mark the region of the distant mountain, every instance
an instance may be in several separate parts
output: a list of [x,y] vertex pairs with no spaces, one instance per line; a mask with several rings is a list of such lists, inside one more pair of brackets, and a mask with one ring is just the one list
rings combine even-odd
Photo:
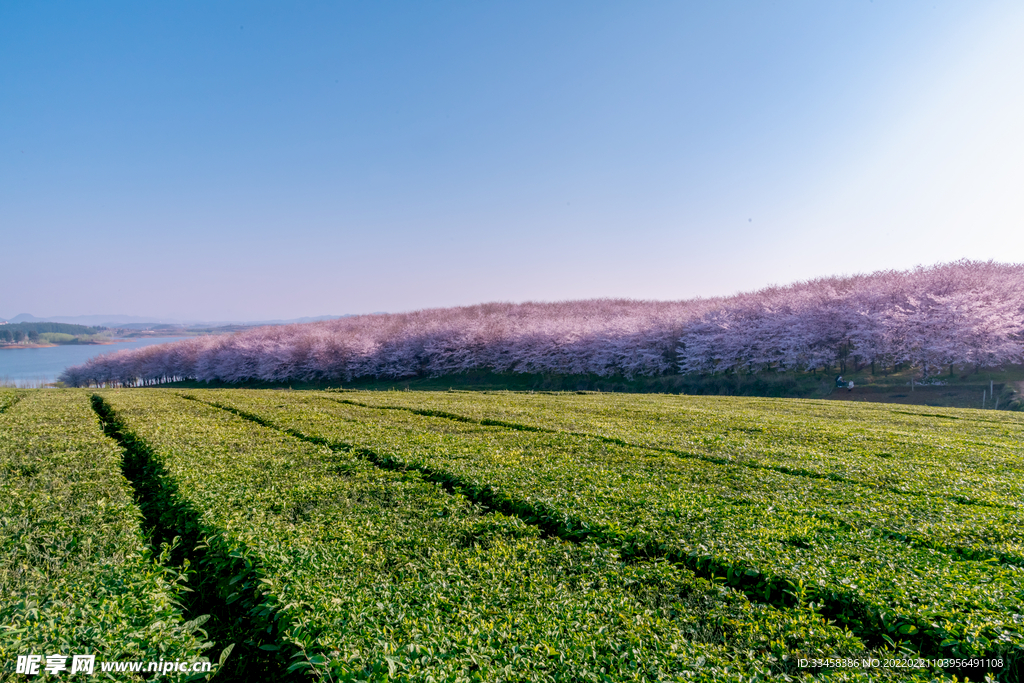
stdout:
[[94,327],[117,327],[131,329],[148,329],[154,326],[199,327],[206,328],[228,326],[240,326],[253,327],[271,325],[282,325],[324,321],[349,317],[353,314],[256,321],[211,321],[183,320],[115,314],[37,317],[27,313],[22,313],[8,320],[10,323],[33,322],[53,322],[84,325]]
[[112,314],[69,316],[59,316],[39,317],[26,313],[21,313],[8,321],[13,323],[26,322],[54,322],[92,326],[112,327],[127,323],[148,323],[177,322],[153,318],[135,316]]

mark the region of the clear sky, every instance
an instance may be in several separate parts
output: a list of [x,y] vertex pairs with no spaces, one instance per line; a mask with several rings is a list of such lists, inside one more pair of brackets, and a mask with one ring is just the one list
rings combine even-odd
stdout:
[[0,10],[0,315],[132,314],[206,320],[286,318],[507,301],[608,297],[673,299],[724,294],[824,275],[904,268],[963,258],[1024,262],[1024,3],[1008,2],[820,2],[190,2],[3,2]]

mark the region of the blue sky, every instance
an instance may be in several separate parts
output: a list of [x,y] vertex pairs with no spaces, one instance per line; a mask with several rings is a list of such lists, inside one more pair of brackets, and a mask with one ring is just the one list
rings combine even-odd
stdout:
[[1,3],[0,19],[0,316],[114,313],[194,319],[260,319],[412,309],[483,302],[609,297],[673,299],[724,294],[824,275],[909,267],[964,258],[1024,262],[1024,5],[1014,2],[617,2]]

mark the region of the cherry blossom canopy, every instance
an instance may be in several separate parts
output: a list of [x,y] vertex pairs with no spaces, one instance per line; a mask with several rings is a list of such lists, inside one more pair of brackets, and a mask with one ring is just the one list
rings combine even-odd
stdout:
[[662,302],[603,299],[554,303],[497,303],[396,314],[374,314],[316,323],[260,328],[231,335],[199,337],[168,344],[102,355],[64,372],[61,379],[72,386],[109,384],[129,386],[184,379],[233,383],[248,380],[279,381],[350,381],[357,378],[404,378],[447,375],[470,371],[647,376],[669,374],[811,370],[848,362],[913,365],[930,374],[950,366],[988,367],[1024,361],[1024,265],[962,261],[905,272],[886,271],[843,278],[824,278],[725,298]]

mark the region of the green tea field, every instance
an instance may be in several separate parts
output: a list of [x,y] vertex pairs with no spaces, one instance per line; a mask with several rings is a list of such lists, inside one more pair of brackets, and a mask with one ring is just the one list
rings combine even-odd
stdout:
[[[1024,664],[1024,413],[817,400],[583,393],[304,391],[180,389],[0,390],[0,680],[80,679],[68,671],[43,671],[50,655],[93,654],[97,661],[174,661],[206,663],[160,676],[167,680],[269,681],[489,681],[1020,680]],[[152,673],[96,672],[108,680],[148,680]],[[36,676],[16,669],[29,653],[43,656]]]

